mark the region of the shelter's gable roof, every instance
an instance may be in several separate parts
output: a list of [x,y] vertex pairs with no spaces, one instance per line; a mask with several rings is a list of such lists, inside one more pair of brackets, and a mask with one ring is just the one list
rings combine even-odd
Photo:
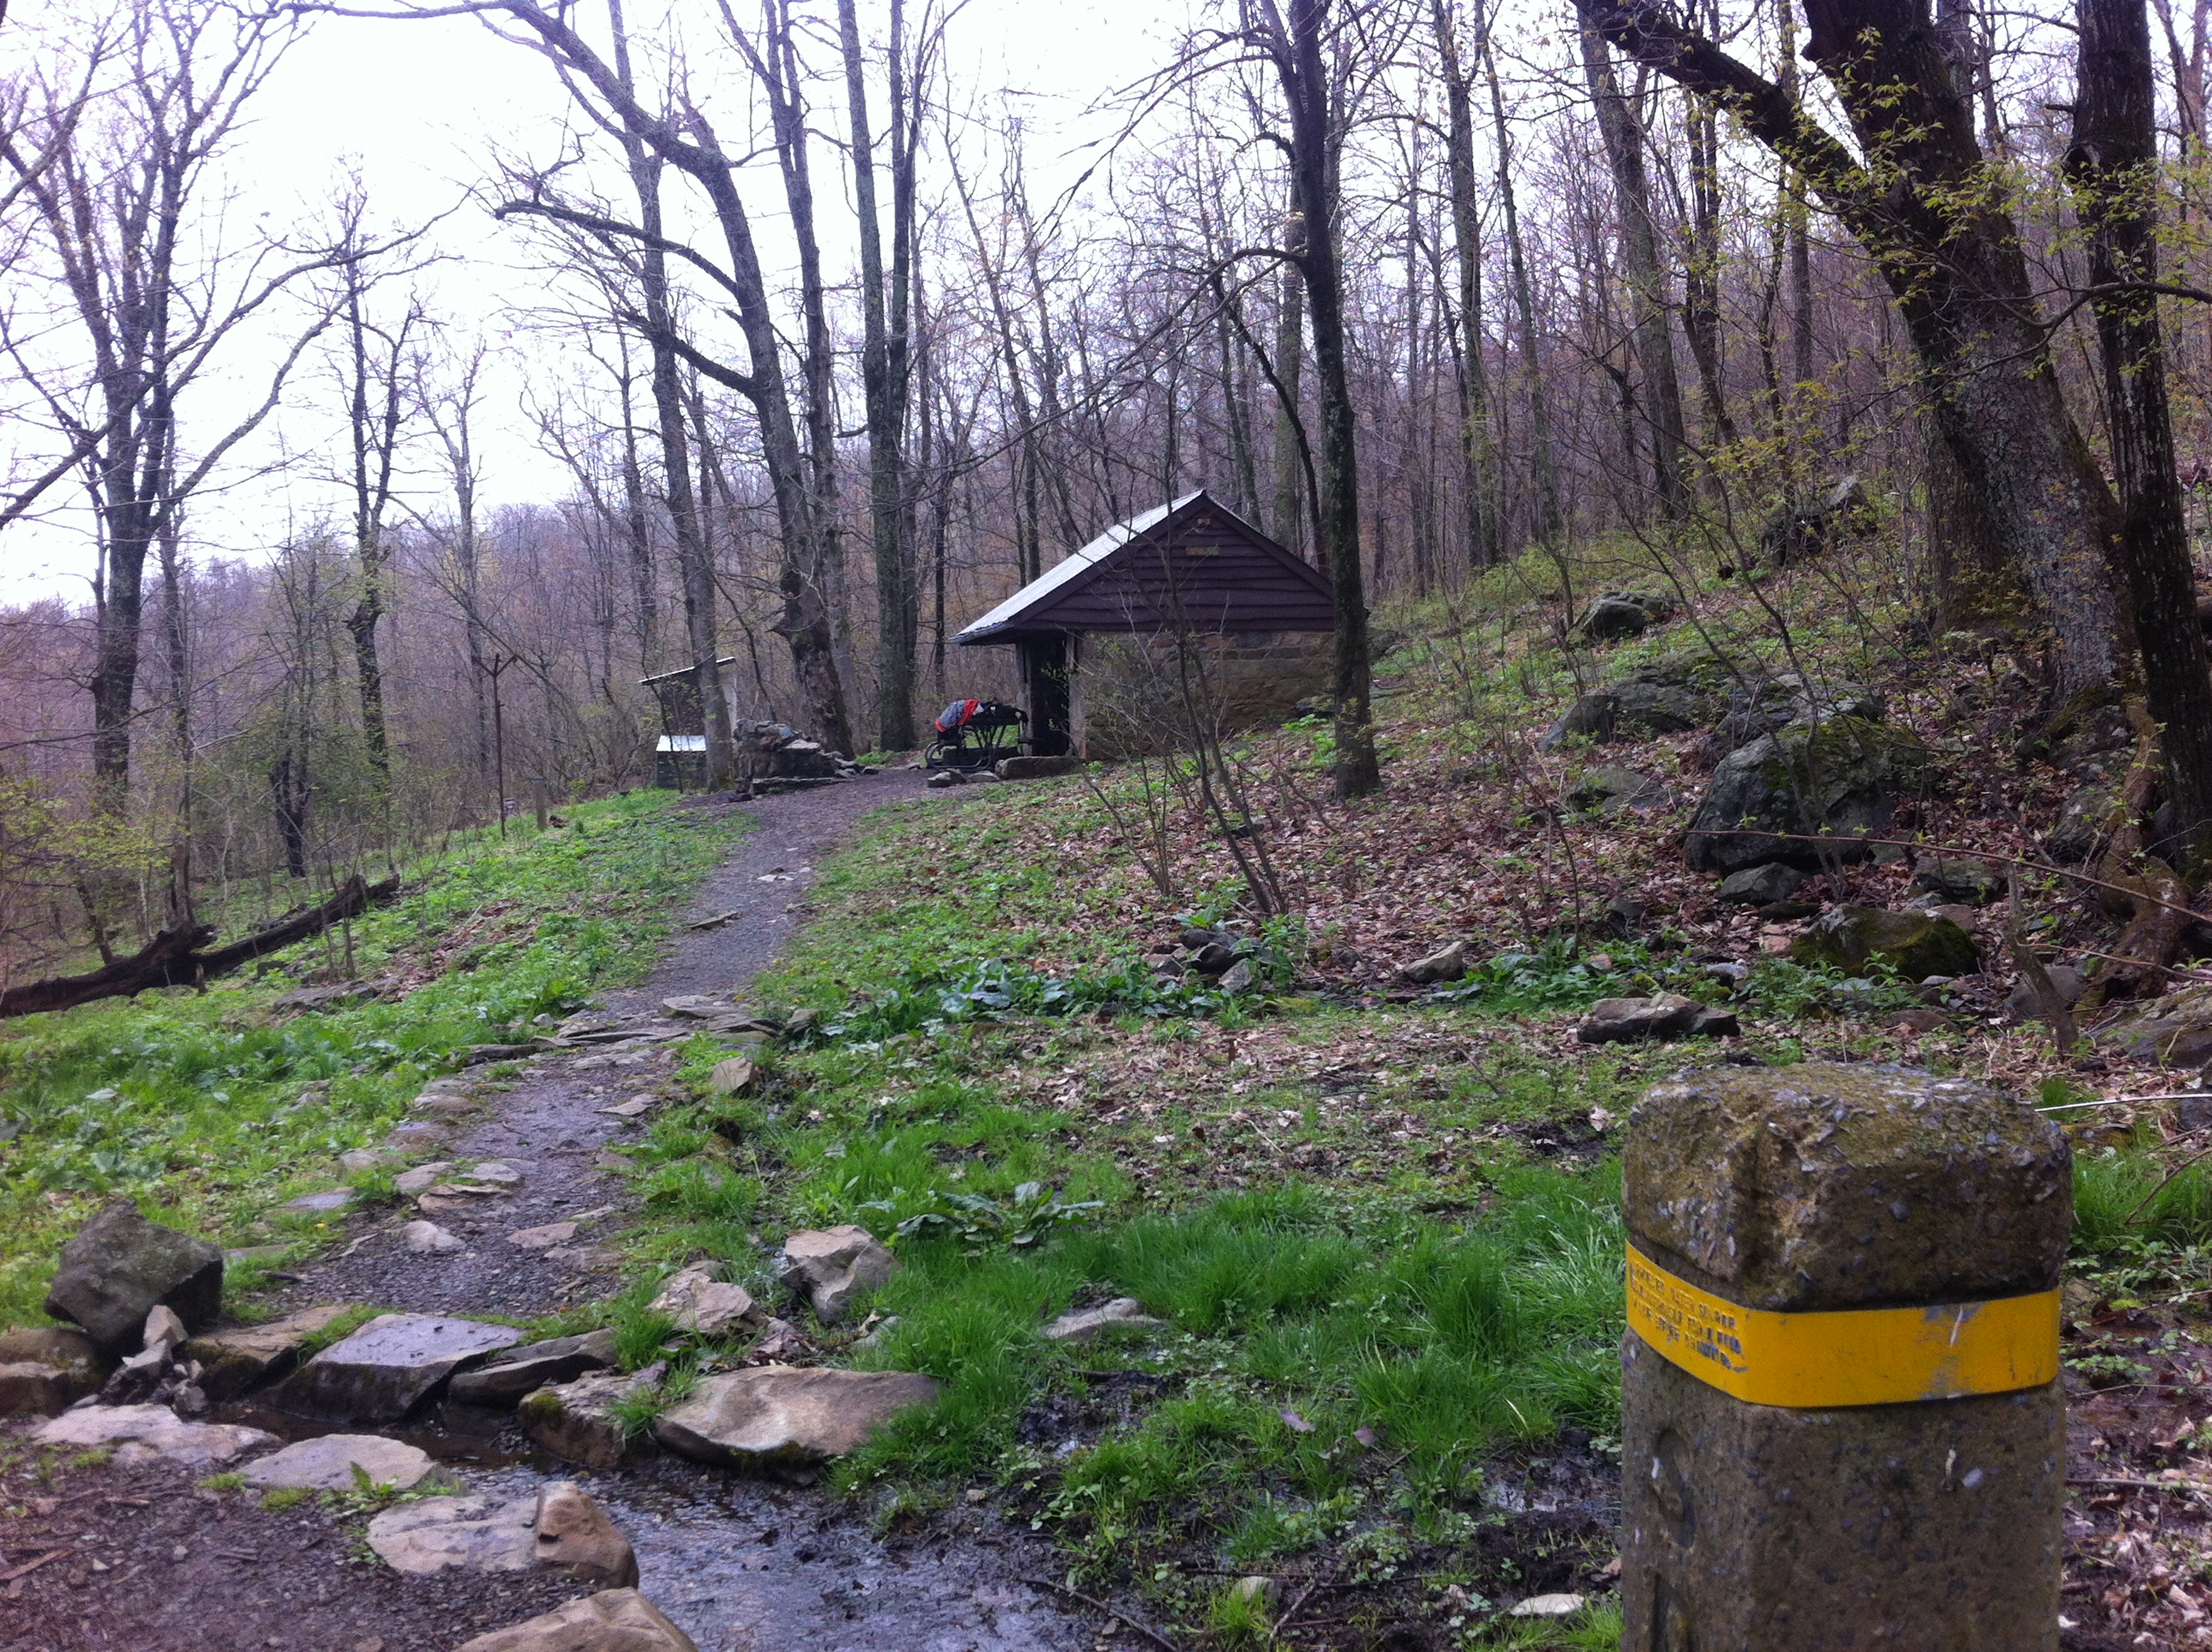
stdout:
[[1322,574],[1200,489],[1113,526],[966,627],[954,640],[963,645],[1003,643],[1073,631],[1148,631],[1180,624],[1218,630],[1327,630],[1333,623],[1329,587]]

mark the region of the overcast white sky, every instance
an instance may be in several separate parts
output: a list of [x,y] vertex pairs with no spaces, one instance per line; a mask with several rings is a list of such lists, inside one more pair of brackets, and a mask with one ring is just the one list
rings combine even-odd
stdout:
[[[567,96],[542,58],[496,39],[471,19],[392,22],[320,18],[259,98],[237,163],[240,215],[279,223],[319,210],[349,164],[359,168],[379,218],[416,222],[459,206],[437,233],[451,258],[433,276],[435,307],[456,323],[501,339],[508,296],[534,291],[517,237],[462,198],[486,173],[494,148],[546,154],[544,138],[569,116]],[[1187,0],[1124,0],[1120,5],[971,0],[951,27],[950,58],[957,96],[1007,97],[1033,118],[1033,191],[1044,195],[1073,168],[1054,158],[1103,134],[1108,123],[1084,117],[1093,102],[1163,62],[1193,10]],[[300,461],[285,478],[243,482],[196,510],[192,525],[198,554],[250,553],[328,510],[335,496],[307,473],[331,441],[327,390],[305,365],[258,459],[290,452]],[[524,333],[505,354],[490,393],[485,495],[489,503],[558,497],[567,478],[533,445],[517,406],[527,376],[549,370],[544,339]],[[82,595],[93,559],[82,516],[72,512],[47,523],[21,523],[0,534],[0,603],[58,591]],[[33,0],[17,0],[0,35],[0,74],[11,71],[58,16]],[[845,238],[834,156],[824,148],[816,161],[826,237]],[[696,39],[720,31],[708,0],[676,0]],[[823,87],[821,123],[842,128],[842,91]],[[886,12],[880,0],[862,0],[863,32],[878,32]],[[780,203],[770,173],[756,188],[763,221]],[[632,3],[633,27],[648,8]],[[210,425],[216,402],[201,404]]]

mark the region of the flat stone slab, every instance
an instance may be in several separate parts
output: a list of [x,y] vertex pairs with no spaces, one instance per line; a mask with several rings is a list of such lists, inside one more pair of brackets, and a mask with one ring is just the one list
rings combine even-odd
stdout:
[[571,1219],[512,1232],[506,1236],[508,1243],[526,1250],[546,1250],[566,1243],[574,1238],[580,1224]]
[[319,1306],[260,1326],[212,1333],[186,1340],[180,1351],[181,1357],[198,1361],[204,1368],[200,1385],[210,1400],[218,1403],[235,1398],[264,1382],[286,1376],[296,1365],[304,1343],[351,1309],[349,1304]]
[[537,1496],[532,1495],[510,1500],[487,1496],[435,1497],[393,1508],[376,1515],[369,1523],[366,1536],[370,1547],[397,1571],[413,1576],[432,1576],[452,1569],[490,1573],[527,1570],[535,1562]]
[[615,1364],[615,1341],[612,1331],[603,1330],[514,1348],[494,1357],[489,1363],[455,1376],[448,1386],[448,1397],[457,1402],[483,1406],[512,1406],[538,1388],[570,1382],[586,1373],[607,1369]]
[[520,1624],[479,1636],[462,1644],[457,1652],[696,1652],[696,1643],[633,1589],[606,1590]]
[[653,1433],[669,1449],[699,1461],[722,1466],[806,1469],[854,1449],[893,1415],[914,1406],[933,1405],[939,1388],[934,1378],[915,1373],[854,1371],[772,1365],[707,1377],[699,1383],[691,1399],[655,1418]]
[[357,1467],[374,1485],[410,1491],[434,1470],[434,1460],[418,1448],[381,1436],[333,1434],[296,1442],[248,1465],[244,1473],[247,1485],[259,1488],[351,1491],[358,1485],[354,1471]]
[[411,1254],[424,1254],[447,1253],[465,1248],[465,1242],[434,1223],[425,1218],[408,1222],[399,1231],[404,1247]]
[[1135,1298],[1121,1297],[1095,1308],[1071,1311],[1057,1317],[1044,1327],[1042,1333],[1048,1340],[1075,1343],[1090,1342],[1103,1333],[1116,1330],[1146,1331],[1162,1328],[1166,1322],[1146,1314],[1141,1303]]
[[143,1448],[132,1455],[157,1456],[191,1468],[218,1467],[245,1454],[281,1444],[276,1435],[243,1425],[185,1422],[164,1405],[135,1405],[118,1406],[88,1406],[64,1412],[36,1428],[28,1437],[36,1444],[88,1449],[105,1446]]
[[398,1420],[426,1400],[456,1371],[477,1364],[489,1353],[520,1343],[524,1333],[511,1327],[434,1315],[396,1314],[380,1316],[307,1363],[276,1391],[276,1404],[295,1414],[337,1421],[374,1423]]
[[416,1166],[401,1174],[395,1181],[396,1188],[403,1195],[412,1197],[425,1192],[436,1184],[454,1168],[453,1160],[435,1160]]
[[303,1195],[288,1201],[282,1208],[309,1214],[325,1214],[343,1212],[357,1201],[358,1194],[351,1188],[336,1188]]

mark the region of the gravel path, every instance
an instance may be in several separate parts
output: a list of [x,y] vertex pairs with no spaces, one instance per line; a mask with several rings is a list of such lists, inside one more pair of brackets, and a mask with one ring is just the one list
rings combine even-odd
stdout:
[[[343,1243],[303,1269],[279,1301],[285,1310],[331,1302],[364,1302],[401,1311],[535,1315],[607,1295],[614,1282],[599,1240],[634,1217],[622,1183],[600,1157],[639,1134],[642,1123],[603,1111],[638,1095],[659,1101],[675,1059],[666,1049],[647,1048],[605,1053],[562,1052],[534,1058],[509,1086],[482,1095],[487,1108],[440,1157],[454,1162],[456,1176],[479,1161],[498,1161],[523,1176],[510,1195],[463,1201],[433,1218],[467,1245],[463,1250],[420,1255],[406,1250],[400,1230],[416,1213],[411,1207],[355,1222]],[[678,929],[661,963],[645,984],[602,995],[603,1011],[626,1023],[653,1023],[671,1032],[683,1025],[661,1011],[662,999],[684,994],[727,994],[740,989],[773,960],[797,926],[817,865],[844,844],[859,817],[890,801],[959,797],[927,792],[919,772],[897,770],[741,805],[703,802],[696,807],[751,813],[759,823],[702,886],[682,917],[685,924],[732,911],[738,915],[709,930]],[[535,1251],[509,1243],[507,1235],[581,1218],[574,1241]]]

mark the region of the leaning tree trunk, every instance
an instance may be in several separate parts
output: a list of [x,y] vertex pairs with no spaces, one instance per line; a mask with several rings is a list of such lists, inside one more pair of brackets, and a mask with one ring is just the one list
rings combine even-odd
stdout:
[[2079,0],[2081,40],[2073,144],[2064,164],[2089,240],[2089,267],[2104,366],[2120,514],[2119,556],[2142,659],[2145,701],[2156,724],[2179,853],[2171,855],[2200,880],[2212,859],[2212,673],[2196,610],[2193,570],[2176,466],[2157,296],[2146,284],[2157,281],[2158,171],[2150,37],[2143,0]]
[[1870,166],[1863,166],[1787,93],[1680,22],[1656,0],[1589,0],[1595,25],[1620,49],[1724,107],[1802,175],[1875,258],[1912,337],[1936,428],[1956,459],[1962,483],[2008,550],[2049,635],[2049,684],[2059,709],[2110,695],[2132,664],[2132,638],[2107,556],[2118,525],[2112,498],[2064,403],[2014,225],[1975,137],[1971,105],[1958,94],[1938,33],[1927,25],[1919,0],[1808,0],[1809,53],[1830,82]]

